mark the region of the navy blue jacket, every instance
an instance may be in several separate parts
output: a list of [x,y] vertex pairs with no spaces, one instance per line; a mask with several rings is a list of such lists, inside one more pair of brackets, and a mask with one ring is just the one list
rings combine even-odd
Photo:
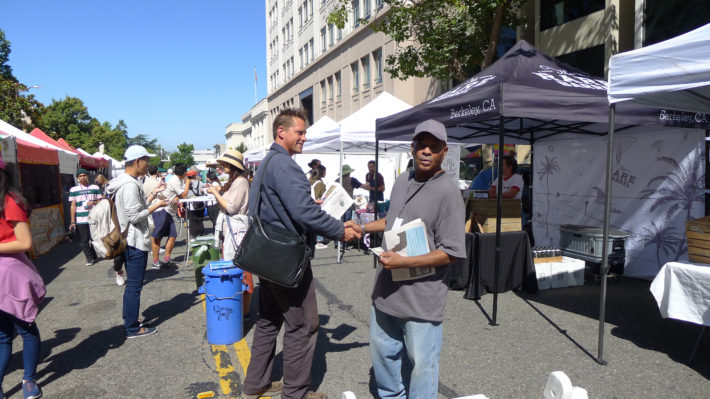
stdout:
[[[254,178],[254,183],[249,193],[248,215],[259,215],[263,222],[282,227],[300,234],[305,233],[308,237],[309,245],[314,246],[316,234],[336,240],[344,236],[344,227],[341,221],[330,216],[319,207],[312,198],[310,186],[302,170],[281,145],[273,143],[267,156],[261,163],[263,166],[267,158],[271,158],[266,169],[259,167]],[[258,211],[256,199],[257,191],[257,185],[261,180],[261,205]]]

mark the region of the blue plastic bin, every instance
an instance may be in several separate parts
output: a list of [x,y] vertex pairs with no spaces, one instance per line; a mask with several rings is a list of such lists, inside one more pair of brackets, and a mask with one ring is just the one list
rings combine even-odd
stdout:
[[233,266],[232,261],[212,261],[201,270],[204,276],[204,284],[199,291],[205,294],[205,302],[207,333],[207,339],[210,344],[219,345],[227,345],[237,342],[242,339],[243,333],[242,316],[242,293],[246,287],[242,282],[243,270]]

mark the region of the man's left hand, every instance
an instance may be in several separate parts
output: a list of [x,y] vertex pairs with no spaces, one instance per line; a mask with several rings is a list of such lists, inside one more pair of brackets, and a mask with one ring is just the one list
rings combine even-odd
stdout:
[[407,263],[405,257],[401,256],[400,254],[392,252],[384,252],[379,258],[379,263],[382,264],[384,268],[389,269],[407,267]]

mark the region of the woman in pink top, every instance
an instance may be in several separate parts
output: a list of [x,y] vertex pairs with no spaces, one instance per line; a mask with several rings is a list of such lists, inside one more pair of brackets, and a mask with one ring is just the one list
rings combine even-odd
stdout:
[[24,371],[22,386],[24,398],[39,398],[43,394],[36,382],[36,371],[40,356],[40,336],[38,328],[34,321],[38,311],[38,306],[47,291],[40,275],[25,253],[31,249],[32,241],[28,220],[30,208],[20,193],[11,186],[9,177],[4,169],[0,169],[0,397],[4,398],[2,383],[11,356],[13,334],[16,330],[23,340],[23,357]]

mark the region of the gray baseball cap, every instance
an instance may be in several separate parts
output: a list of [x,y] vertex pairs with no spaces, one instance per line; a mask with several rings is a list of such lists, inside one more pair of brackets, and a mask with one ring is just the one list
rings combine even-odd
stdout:
[[440,122],[433,119],[429,119],[423,122],[422,122],[416,126],[414,133],[413,140],[415,140],[418,135],[422,133],[429,133],[437,139],[443,141],[445,144],[447,141],[447,135],[445,126]]

